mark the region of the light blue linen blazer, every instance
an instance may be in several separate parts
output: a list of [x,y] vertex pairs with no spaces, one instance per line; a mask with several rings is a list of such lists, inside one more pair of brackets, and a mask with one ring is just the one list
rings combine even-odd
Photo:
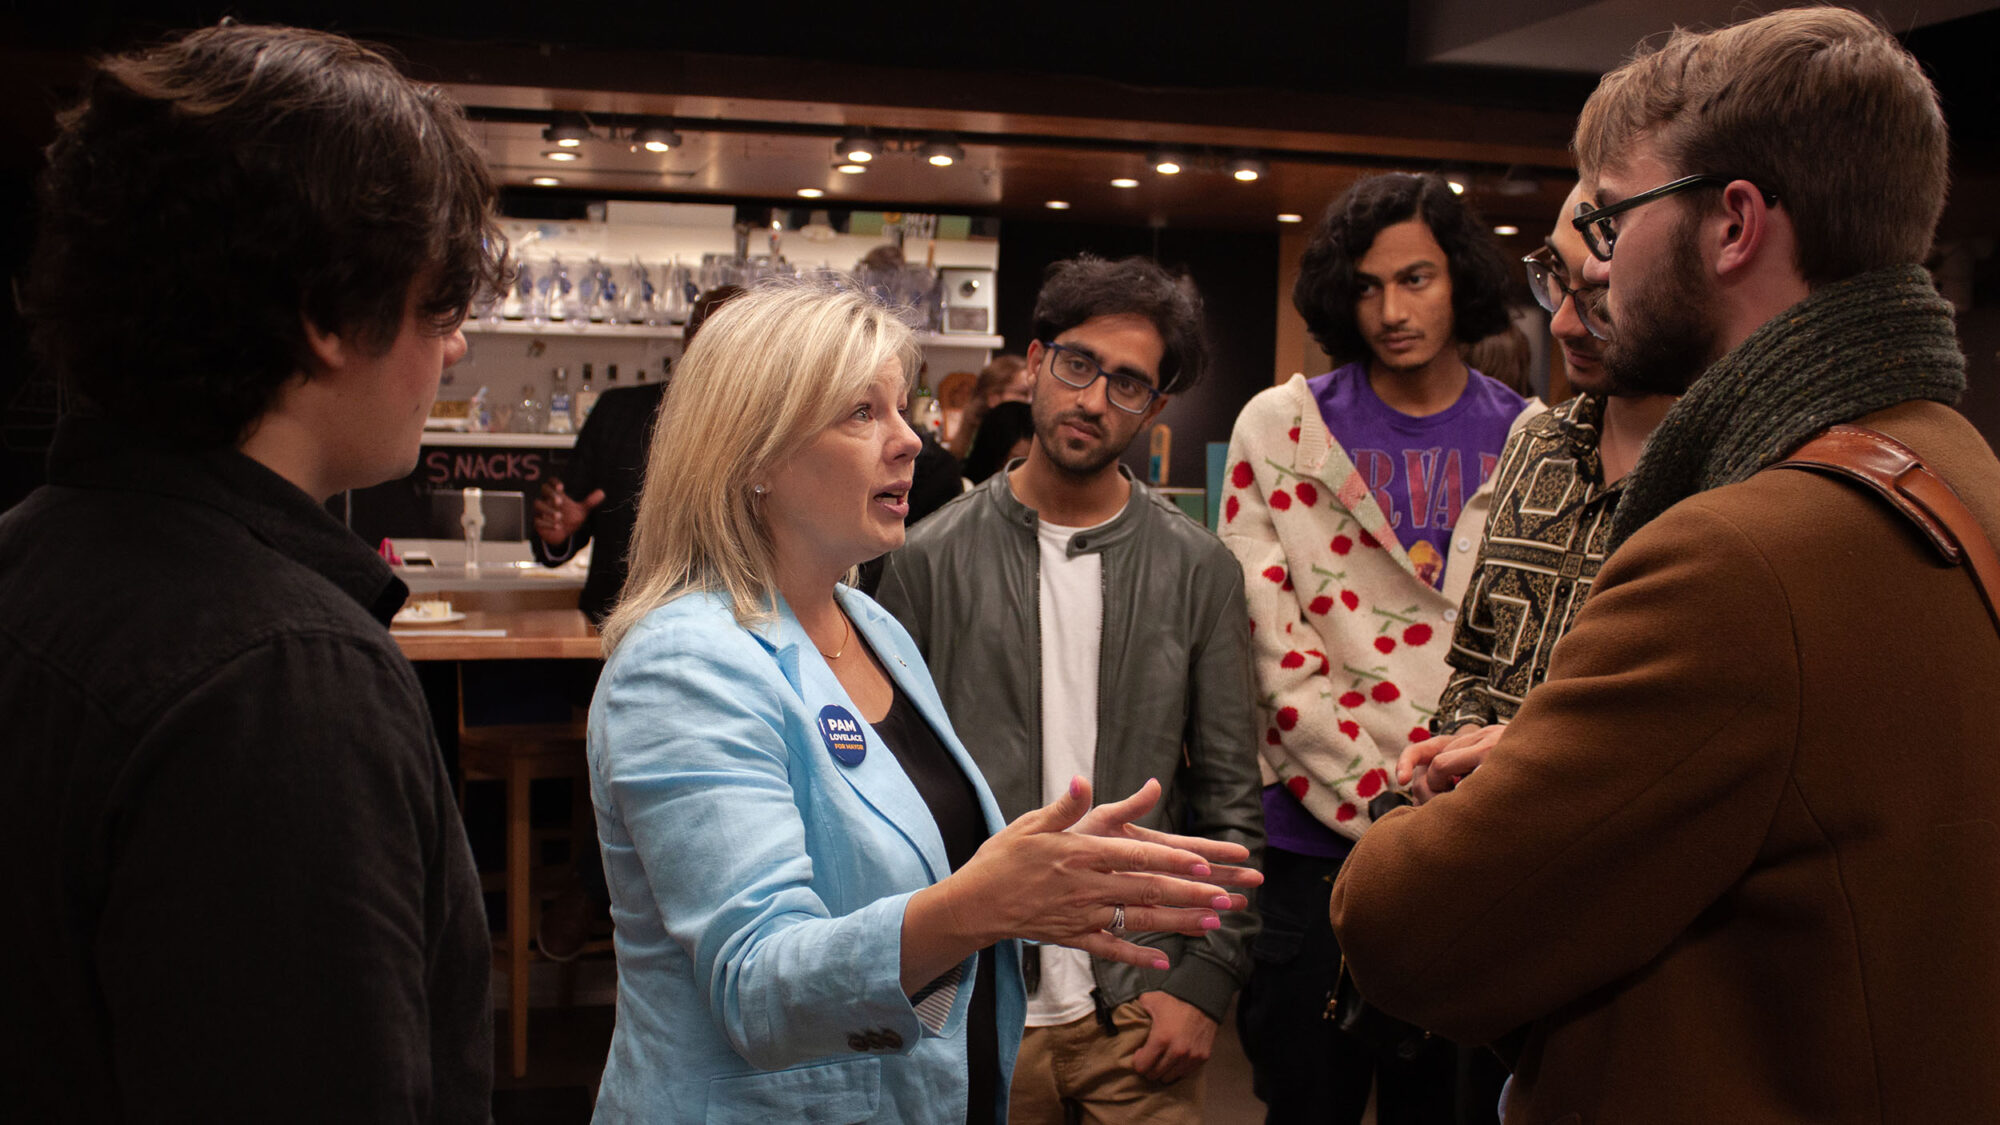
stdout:
[[[603,671],[590,712],[588,754],[601,848],[612,899],[618,972],[618,1013],[594,1120],[620,1123],[964,1122],[968,1097],[965,1023],[977,958],[967,958],[955,1000],[938,1028],[921,1019],[900,985],[901,924],[908,897],[950,873],[941,836],[919,792],[849,698],[790,610],[757,630],[739,626],[723,596],[690,593],[651,612],[622,639]],[[990,835],[1005,824],[988,788],[950,726],[930,675],[906,631],[868,597],[842,586],[836,594],[859,631],[974,784]],[[1019,947],[1011,940],[995,947],[1001,1071],[997,1120],[1006,1120],[1006,1093],[1025,1015]],[[831,706],[855,718],[867,752],[856,765],[838,761],[818,719]]]

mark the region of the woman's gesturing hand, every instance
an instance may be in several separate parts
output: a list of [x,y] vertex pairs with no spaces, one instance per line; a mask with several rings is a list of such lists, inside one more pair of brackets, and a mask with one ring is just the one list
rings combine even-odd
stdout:
[[1009,937],[1073,946],[1103,958],[1156,968],[1167,967],[1160,951],[1128,942],[1108,931],[1122,906],[1123,929],[1198,934],[1220,927],[1219,911],[1244,908],[1246,899],[1217,885],[1252,886],[1262,878],[1254,871],[1214,863],[1248,857],[1241,846],[1156,833],[1128,823],[1156,803],[1160,788],[1152,781],[1132,797],[1092,812],[1089,783],[1078,777],[1061,799],[1021,817],[987,841],[959,872],[912,897],[904,921],[903,983],[913,991],[977,950]]

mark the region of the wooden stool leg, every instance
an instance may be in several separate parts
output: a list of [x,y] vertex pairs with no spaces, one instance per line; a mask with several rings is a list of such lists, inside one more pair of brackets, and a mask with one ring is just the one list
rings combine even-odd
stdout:
[[530,778],[522,762],[510,763],[507,779],[507,859],[506,863],[509,957],[510,1025],[512,1075],[521,1078],[527,1071],[527,1023],[529,1003],[529,943],[532,935],[530,877]]

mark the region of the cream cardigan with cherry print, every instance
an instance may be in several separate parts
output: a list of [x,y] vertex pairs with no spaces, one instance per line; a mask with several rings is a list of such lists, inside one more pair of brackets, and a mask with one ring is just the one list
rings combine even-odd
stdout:
[[[1368,823],[1367,801],[1393,783],[1393,763],[1407,744],[1428,737],[1426,725],[1450,671],[1445,661],[1453,619],[1473,572],[1492,495],[1490,479],[1469,498],[1453,531],[1442,590],[1422,580],[1346,451],[1333,440],[1303,375],[1260,393],[1244,408],[1232,432],[1219,533],[1244,568],[1258,699],[1266,722],[1261,750],[1266,785],[1282,781],[1318,820],[1356,840]],[[1532,399],[1512,428],[1546,407]]]

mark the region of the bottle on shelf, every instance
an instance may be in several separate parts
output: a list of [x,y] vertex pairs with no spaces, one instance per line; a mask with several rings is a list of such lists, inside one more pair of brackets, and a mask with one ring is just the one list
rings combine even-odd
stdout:
[[539,433],[543,431],[544,423],[544,406],[531,383],[523,383],[521,390],[521,398],[515,410],[512,428],[514,432],[525,433]]
[[556,366],[552,378],[552,392],[550,396],[546,432],[552,434],[569,434],[574,432],[571,396],[568,385],[568,372],[566,367]]
[[940,404],[925,384],[920,381],[911,404],[911,417],[913,427],[920,431],[927,431],[935,440],[942,441],[943,412]]
[[609,391],[617,388],[618,374],[618,367],[616,363],[607,365],[605,381],[603,391]]
[[581,381],[574,400],[574,423],[577,429],[581,429],[597,402],[599,393],[594,384],[593,365],[587,362],[582,365]]

